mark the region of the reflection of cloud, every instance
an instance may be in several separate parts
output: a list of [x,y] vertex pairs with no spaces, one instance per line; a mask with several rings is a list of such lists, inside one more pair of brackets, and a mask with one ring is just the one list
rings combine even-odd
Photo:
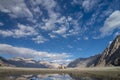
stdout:
[[17,80],[72,80],[72,78],[67,74],[62,74],[64,75],[60,74],[40,74],[36,75],[32,74],[33,75],[19,75],[15,76],[17,75],[7,76],[5,78],[1,77],[0,80],[2,78],[4,80],[10,80],[8,79]]
[[41,51],[37,51],[29,48],[20,47],[16,47],[11,45],[5,44],[0,44],[0,53],[3,54],[5,53],[6,54],[12,55],[16,57],[16,56],[19,57],[23,57],[30,58],[39,59],[39,60],[43,58],[47,60],[47,61],[62,60],[64,61],[62,62],[67,61],[65,60],[71,56],[65,53],[50,53]]

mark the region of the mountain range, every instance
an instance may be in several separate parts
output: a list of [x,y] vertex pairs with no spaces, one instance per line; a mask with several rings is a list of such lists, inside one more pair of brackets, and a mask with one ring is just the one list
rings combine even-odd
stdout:
[[[79,68],[84,67],[98,67],[113,66],[120,66],[120,35],[118,35],[108,47],[100,54],[95,55],[87,58],[79,58],[69,63],[67,67],[70,67],[75,68],[75,67]],[[38,68],[60,68],[62,65],[56,63],[44,61],[36,61],[32,59],[24,58],[17,57],[15,58],[10,59],[6,59],[2,57],[0,57],[0,66],[4,66],[19,67],[23,67]]]
[[56,63],[44,61],[36,61],[32,59],[28,58],[15,57],[15,58],[10,59],[6,59],[2,57],[0,57],[0,66],[7,66],[18,67],[22,67],[35,68],[58,68],[62,65],[60,65]]

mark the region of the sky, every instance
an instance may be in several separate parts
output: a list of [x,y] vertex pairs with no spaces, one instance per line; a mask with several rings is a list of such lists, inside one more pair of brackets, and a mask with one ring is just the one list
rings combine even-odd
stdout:
[[105,48],[109,45],[116,36],[120,34],[120,0],[0,0],[0,56],[2,56],[6,58],[21,57],[28,58],[32,58],[36,60],[44,60],[52,62],[61,63],[67,63],[77,58],[82,57],[87,57],[102,53]]

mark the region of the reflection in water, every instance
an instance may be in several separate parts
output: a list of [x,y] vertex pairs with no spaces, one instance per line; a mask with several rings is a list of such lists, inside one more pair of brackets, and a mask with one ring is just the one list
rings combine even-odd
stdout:
[[20,75],[8,76],[0,77],[0,80],[120,80],[120,78],[116,78],[104,77],[105,78],[101,77],[94,77],[90,76],[92,77],[88,76],[82,76],[78,74],[77,75],[75,74],[68,74],[70,75],[66,74],[41,74],[37,75]]
[[38,75],[22,75],[16,76],[18,75],[14,76],[8,76],[0,77],[0,80],[73,80],[69,75],[65,74],[40,74]]
[[114,76],[116,75],[112,76],[102,76],[98,75],[100,76],[96,75],[94,75],[86,74],[88,75],[84,74],[85,75],[75,74],[71,73],[70,75],[69,73],[70,77],[72,77],[73,80],[120,80],[120,76],[118,75]]

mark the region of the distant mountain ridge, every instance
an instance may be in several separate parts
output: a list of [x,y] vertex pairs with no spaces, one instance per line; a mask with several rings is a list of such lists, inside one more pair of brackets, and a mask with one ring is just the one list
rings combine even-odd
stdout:
[[[69,63],[67,67],[79,67],[77,68],[86,67],[98,67],[113,66],[120,66],[120,35],[118,35],[108,47],[100,54],[86,58],[79,58],[75,60],[70,63]],[[6,59],[2,57],[0,57],[0,66],[10,66],[19,67],[23,67],[38,68],[57,68],[62,66],[60,64],[44,61],[36,61],[32,59],[20,58],[16,58],[18,57],[10,59]]]
[[10,64],[9,61],[4,58],[0,56],[0,66],[14,66]]
[[75,60],[68,64],[68,67],[79,67],[77,68],[82,67],[94,67],[97,63],[97,62],[101,56],[101,54],[100,54],[86,58],[79,58]]
[[34,60],[30,59],[20,58],[13,58],[8,60],[10,64],[15,65],[17,67],[23,67],[36,68],[47,68],[47,67],[41,64],[40,64]]
[[6,59],[2,57],[0,57],[0,66],[8,66],[21,67],[35,68],[59,68],[60,66],[60,64],[50,62],[44,61],[36,61],[32,59],[28,58],[23,58],[19,57],[8,59]]
[[103,54],[99,54],[91,57],[85,58],[80,58],[75,60],[68,64],[68,67],[98,67],[113,66],[120,66],[120,35],[118,35],[113,41],[102,53]]

